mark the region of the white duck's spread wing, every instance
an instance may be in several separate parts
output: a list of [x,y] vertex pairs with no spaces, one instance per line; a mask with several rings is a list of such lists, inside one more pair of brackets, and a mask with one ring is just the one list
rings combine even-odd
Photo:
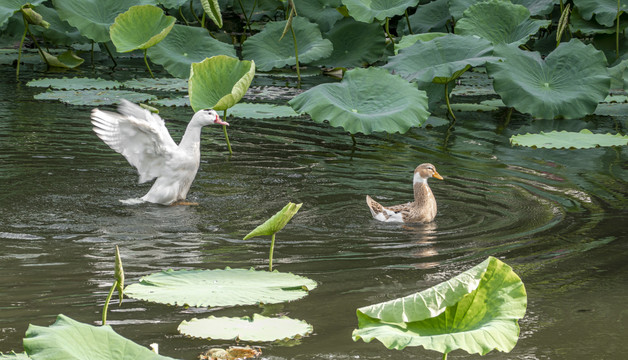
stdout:
[[138,170],[140,177],[140,183],[148,181],[162,175],[167,161],[176,150],[177,146],[166,129],[164,122],[159,116],[123,99],[118,109],[120,114],[93,109],[91,117],[95,133],[115,151],[121,154]]

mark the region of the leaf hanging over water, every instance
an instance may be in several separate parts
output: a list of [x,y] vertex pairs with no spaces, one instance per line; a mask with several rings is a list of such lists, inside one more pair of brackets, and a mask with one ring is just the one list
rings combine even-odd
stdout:
[[124,53],[139,49],[143,50],[151,47],[163,40],[171,30],[176,20],[174,17],[165,15],[162,9],[152,5],[137,5],[130,8],[125,12],[117,16],[110,28],[110,37],[118,52]]
[[289,202],[286,206],[274,215],[245,236],[243,240],[246,240],[253,237],[260,236],[272,235],[283,229],[286,225],[298,211],[301,207],[303,203],[297,204]]

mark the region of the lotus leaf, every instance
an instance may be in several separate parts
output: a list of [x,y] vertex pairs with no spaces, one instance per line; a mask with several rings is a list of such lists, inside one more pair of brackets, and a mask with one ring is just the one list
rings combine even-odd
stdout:
[[164,15],[163,10],[153,5],[138,5],[130,8],[125,12],[118,15],[110,29],[111,40],[116,47],[117,51],[122,53],[140,49],[144,50],[153,46],[158,43],[166,37],[174,25],[176,18]]
[[395,47],[394,51],[396,56],[401,49],[409,47],[419,41],[426,42],[434,39],[438,37],[445,36],[447,35],[447,33],[433,32],[428,33],[424,33],[420,34],[408,35],[403,36],[399,42]]
[[57,100],[72,105],[98,106],[116,104],[120,102],[120,99],[126,99],[133,102],[142,102],[156,98],[154,95],[123,90],[83,90],[79,91],[69,90],[60,90],[56,91],[48,91],[35,95],[34,98],[38,100]]
[[71,90],[88,89],[114,89],[119,87],[122,85],[118,81],[112,80],[106,80],[99,78],[67,78],[65,77],[60,79],[50,78],[43,78],[29,81],[26,85],[36,87],[49,87],[53,89]]
[[419,126],[426,120],[429,114],[427,110],[427,97],[425,92],[418,90],[414,84],[409,83],[398,76],[390,74],[386,70],[378,68],[371,68],[363,69],[357,68],[346,72],[343,80],[339,83],[325,84],[319,85],[293,98],[289,103],[298,113],[307,112],[315,122],[321,123],[327,120],[333,126],[341,127],[352,134],[359,133],[368,134],[379,131],[405,133],[410,127]]
[[0,360],[30,360],[31,358],[25,353],[19,353],[11,352],[13,353],[8,353],[4,354],[0,353]]
[[[242,54],[245,59],[254,59],[259,71],[268,71],[274,68],[279,68],[289,65],[296,65],[296,61],[294,43],[290,36],[280,39],[287,22],[287,21],[271,22],[266,24],[263,31],[249,38],[244,42],[243,47]],[[295,32],[300,64],[306,64],[319,59],[324,58],[330,55],[333,47],[331,42],[323,38],[317,25],[309,22],[305,18],[297,16],[292,19],[292,26]]]
[[30,4],[34,6],[41,4],[45,0],[4,0],[0,5],[0,30],[4,26],[7,21],[13,16],[13,14],[21,9],[24,4]]
[[357,21],[351,18],[346,18],[337,22],[329,32],[324,36],[331,41],[333,45],[333,50],[330,56],[324,59],[316,61],[315,64],[333,67],[355,67],[375,62],[382,56],[385,48],[385,39],[381,34],[382,30],[380,24],[373,23],[369,24]]
[[487,64],[488,73],[494,80],[494,88],[506,105],[539,118],[551,119],[557,117],[576,118],[593,113],[598,103],[608,95],[610,86],[610,77],[607,70],[605,55],[590,45],[586,45],[575,38],[567,43],[563,42],[543,60],[538,52],[524,52],[513,46],[500,45],[494,53],[504,58],[503,62]]
[[[569,26],[572,32],[582,35],[586,36],[598,34],[615,34],[617,28],[613,27],[606,27],[599,24],[595,21],[593,19],[589,20],[584,20],[580,14],[578,8],[574,8],[571,12],[569,18]],[[620,30],[622,33],[628,24],[626,21],[620,21]]]
[[[443,32],[447,31],[446,25],[448,21],[451,21],[451,15],[449,11],[448,0],[436,0],[425,4],[419,5],[415,13],[408,17],[412,33],[417,34],[432,32]],[[397,30],[399,34],[410,34],[410,29],[409,29],[406,21],[400,21],[397,25]]]
[[187,81],[183,79],[173,78],[142,78],[140,79],[136,79],[125,81],[124,85],[126,88],[130,88],[144,90],[148,89],[152,90],[169,91],[187,91],[188,87]]
[[42,52],[46,59],[47,64],[52,67],[65,68],[73,68],[77,67],[83,63],[84,59],[75,55],[72,50],[68,50],[61,54],[56,56],[42,50]]
[[285,207],[245,236],[243,240],[247,240],[253,237],[259,236],[272,235],[283,229],[286,225],[298,211],[301,207],[303,203],[297,204],[289,202]]
[[342,0],[342,3],[346,6],[350,16],[359,21],[369,23],[373,22],[373,18],[381,21],[387,18],[391,18],[397,15],[402,15],[408,8],[416,6],[419,2],[419,0]]
[[169,107],[175,107],[190,106],[189,99],[189,97],[185,97],[167,98],[152,100],[149,102],[152,104]]
[[163,5],[165,9],[177,9],[183,6],[190,1],[188,0],[157,0],[157,4]]
[[[583,18],[590,21],[595,14],[595,20],[600,24],[609,27],[614,25],[617,14],[618,0],[573,0],[574,4]],[[628,0],[620,0],[620,11],[624,12],[628,11]]]
[[256,119],[273,118],[298,117],[299,116],[291,107],[283,105],[266,104],[256,103],[238,103],[231,108],[230,111],[231,116],[242,118],[254,118]]
[[255,73],[255,63],[252,61],[243,61],[224,55],[220,55],[206,59],[199,63],[192,64],[188,86],[191,105],[195,112],[204,109],[225,110],[233,106],[243,97],[250,85]]
[[551,22],[550,20],[534,20],[530,19],[530,13],[528,9],[521,5],[515,5],[502,0],[492,0],[484,2],[478,3],[472,6],[464,12],[464,17],[457,22],[455,29],[456,33],[462,35],[477,35],[492,42],[494,44],[512,44],[521,45],[527,42],[531,35],[536,34],[540,28],[547,28]]
[[536,148],[577,149],[582,149],[599,147],[604,146],[624,146],[628,145],[628,136],[619,134],[594,134],[586,128],[579,132],[553,131],[548,133],[532,134],[528,133],[524,135],[517,135],[511,136],[510,140],[511,144]]
[[222,17],[218,0],[201,0],[202,6],[205,12],[214,23],[221,29],[223,25]]
[[193,319],[189,321],[183,321],[178,327],[178,331],[185,335],[200,338],[245,341],[265,342],[305,337],[313,331],[313,327],[304,321],[289,318],[285,316],[278,318],[272,318],[263,316],[255,313],[252,318],[248,317],[236,318],[211,316],[204,319]]
[[106,42],[110,40],[109,33],[109,29],[118,15],[126,11],[131,7],[135,5],[150,4],[154,4],[155,0],[113,0],[109,1],[95,0],[53,0],[54,6],[58,13],[60,18],[78,29],[82,35],[96,42]]
[[[531,16],[546,15],[551,13],[557,0],[512,0],[511,3],[525,6],[530,12]],[[486,1],[487,0],[449,0],[449,9],[452,16],[456,19],[462,18],[464,11],[475,4]]]
[[34,35],[41,36],[57,45],[70,45],[78,43],[88,43],[91,41],[80,34],[77,28],[71,26],[66,22],[60,19],[58,13],[54,8],[50,8],[40,4],[36,9],[37,12],[41,14],[46,21],[50,23],[50,26],[47,30],[40,27],[33,27],[29,28]]
[[508,353],[516,344],[519,334],[518,320],[525,315],[527,300],[524,284],[508,265],[490,256],[487,260],[453,278],[426,290],[404,297],[357,309],[359,328],[353,331],[353,340],[363,339],[366,343],[378,338],[388,349],[402,349],[408,346],[420,346],[446,354],[455,349],[461,349],[471,353],[485,354],[494,349]]
[[296,300],[304,297],[317,286],[316,282],[310,279],[289,273],[271,272],[228,268],[223,270],[168,270],[146,276],[140,279],[139,283],[130,285],[125,288],[125,293],[128,297],[172,305],[201,307],[247,305],[262,303],[269,304]]
[[229,44],[221,42],[209,36],[206,29],[198,27],[193,27],[175,24],[171,31],[164,40],[147,50],[147,53],[152,62],[163,66],[172,75],[176,77],[188,79],[190,74],[190,67],[192,63],[200,62],[207,58],[217,55],[224,55],[236,57],[236,52],[233,46]]
[[341,6],[341,0],[294,0],[295,5],[299,15],[307,18],[318,24],[321,31],[326,32],[330,30],[335,23],[344,17],[335,9]]
[[23,342],[25,351],[32,359],[67,360],[101,359],[106,360],[128,360],[145,359],[166,360],[171,358],[159,355],[150,350],[127,339],[114,332],[111,327],[106,325],[98,327],[78,322],[64,315],[60,314],[53,325],[46,327],[29,325]]

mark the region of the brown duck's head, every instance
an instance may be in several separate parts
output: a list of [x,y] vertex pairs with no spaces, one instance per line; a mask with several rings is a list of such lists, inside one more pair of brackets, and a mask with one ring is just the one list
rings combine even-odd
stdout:
[[429,163],[423,163],[416,168],[414,172],[414,183],[421,182],[426,182],[428,178],[434,177],[443,181],[443,177],[438,173],[433,165]]

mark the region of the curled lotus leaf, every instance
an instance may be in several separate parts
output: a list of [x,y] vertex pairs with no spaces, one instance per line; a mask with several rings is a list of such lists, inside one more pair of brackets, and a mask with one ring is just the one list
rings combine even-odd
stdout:
[[526,314],[527,296],[523,282],[508,265],[493,257],[489,257],[485,261],[453,278],[422,291],[400,298],[360,308],[357,311],[359,328],[353,331],[353,340],[363,339],[366,343],[376,338],[390,349],[402,349],[408,346],[420,346],[446,354],[456,349],[461,349],[471,353],[486,354],[494,349],[508,353],[515,345],[519,336],[518,320]]
[[241,269],[227,269],[221,270],[168,270],[146,276],[140,279],[138,283],[128,285],[124,290],[126,295],[132,298],[171,305],[201,307],[251,305],[262,303],[271,304],[297,300],[304,297],[317,286],[316,282],[308,278],[288,273],[272,272]]
[[130,8],[125,12],[118,15],[110,28],[110,37],[118,52],[124,53],[139,49],[143,50],[151,47],[158,43],[166,37],[174,25],[176,18],[165,15],[162,9],[152,5],[137,5]]
[[495,54],[503,58],[502,62],[487,63],[488,74],[494,79],[494,88],[507,106],[513,107],[521,112],[528,113],[537,118],[552,119],[556,117],[577,118],[594,112],[599,102],[603,101],[608,94],[611,80],[607,69],[605,55],[590,45],[586,45],[576,39],[562,43],[543,60],[538,52],[528,52],[520,50],[514,46],[501,45],[495,48]]
[[242,60],[223,55],[219,55],[204,60],[199,63],[192,63],[188,85],[188,89],[191,107],[196,111],[203,109],[225,110],[236,104],[244,95],[248,89],[255,74],[255,62],[252,61]]
[[553,131],[548,133],[542,132],[538,134],[531,134],[513,135],[510,139],[511,144],[536,148],[576,149],[582,149],[609,146],[624,146],[628,145],[628,136],[619,134],[593,134],[590,130],[584,129],[579,132]]
[[313,327],[304,321],[289,318],[285,316],[277,318],[266,317],[255,313],[252,317],[233,318],[231,317],[218,317],[212,316],[202,319],[193,319],[189,321],[183,321],[178,327],[178,331],[183,334],[189,336],[207,339],[214,339],[248,341],[263,342],[294,339],[306,336],[313,332]]
[[301,207],[303,203],[297,204],[289,202],[286,206],[262,224],[257,227],[245,236],[243,240],[246,240],[257,236],[272,235],[283,229],[286,225],[298,211]]
[[458,21],[455,28],[456,33],[462,35],[476,35],[488,40],[495,44],[512,44],[521,45],[527,42],[532,34],[536,34],[541,27],[545,28],[550,25],[551,20],[534,20],[530,18],[530,13],[528,9],[521,5],[517,5],[501,0],[492,0],[484,2],[478,3],[465,10],[463,18]]
[[44,55],[49,66],[53,67],[64,68],[70,68],[68,69],[76,68],[84,62],[84,59],[78,56],[71,50],[68,50],[63,53],[55,56],[45,51],[41,51]]
[[194,27],[175,24],[166,38],[154,46],[148,49],[147,53],[152,62],[161,65],[173,76],[180,78],[189,79],[191,64],[199,62],[216,55],[226,55],[232,57],[236,57],[236,52],[233,46],[215,39],[209,36],[206,29],[199,27]]
[[321,84],[293,98],[289,103],[298,113],[308,113],[315,122],[322,123],[329,120],[330,125],[341,127],[353,134],[358,133],[369,134],[380,131],[391,133],[399,132],[404,134],[410,127],[419,126],[427,119],[429,113],[427,109],[427,96],[424,91],[418,90],[415,84],[410,83],[398,76],[388,73],[385,69],[377,68],[357,68],[346,72],[342,81],[338,83]]
[[[155,360],[174,360],[169,357],[159,355],[147,348],[131,341],[114,332],[110,326],[94,326],[78,322],[64,315],[60,314],[53,325],[46,327],[29,325],[23,343],[25,351],[32,359],[65,360],[83,360],[87,358],[93,358],[115,360],[132,360],[136,359]],[[99,355],[90,357],[90,353]]]
[[220,10],[220,8],[218,0],[202,0],[200,1],[204,11],[213,22],[220,28],[222,28],[223,24],[222,16]]
[[[291,34],[280,38],[288,20],[283,21],[267,23],[261,32],[249,38],[244,42],[242,52],[243,58],[254,60],[257,66],[260,71],[269,71],[275,68],[281,68],[287,65],[296,65],[295,49]],[[300,16],[297,16],[292,19],[292,25],[296,38],[300,64],[306,64],[319,59],[327,57],[331,54],[333,47],[331,42],[327,39],[323,39],[317,24],[310,23],[308,20]]]
[[407,8],[416,6],[419,2],[419,0],[342,0],[342,3],[346,6],[350,16],[359,21],[369,23],[376,19],[381,21],[387,18],[391,18],[397,15],[403,15]]

